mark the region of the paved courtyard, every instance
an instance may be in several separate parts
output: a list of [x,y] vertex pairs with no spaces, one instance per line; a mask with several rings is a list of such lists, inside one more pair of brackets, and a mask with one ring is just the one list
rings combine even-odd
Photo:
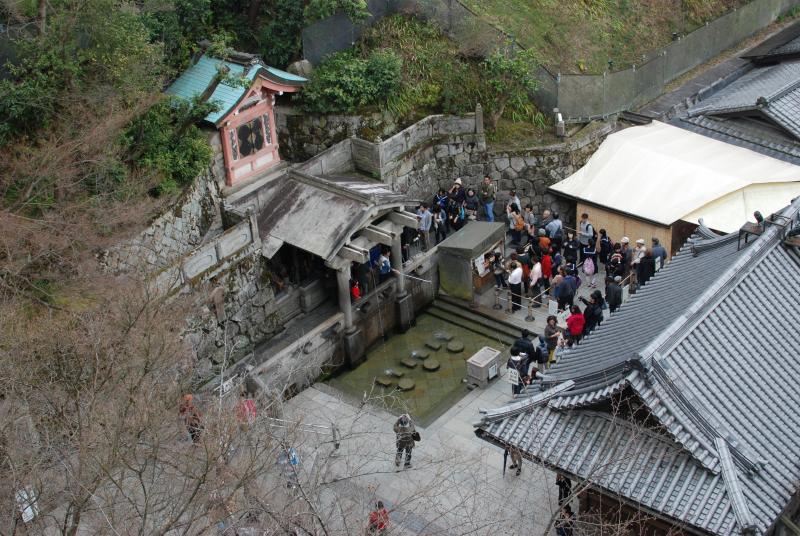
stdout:
[[[472,423],[478,419],[480,409],[495,407],[510,401],[511,387],[500,376],[488,388],[472,390],[427,428],[417,428],[423,438],[414,450],[411,469],[397,470],[394,464],[394,435],[392,427],[396,417],[370,404],[361,406],[327,385],[314,385],[286,403],[287,418],[317,424],[337,423],[342,435],[341,446],[329,463],[327,481],[341,479],[333,485],[330,500],[339,501],[361,498],[363,519],[367,518],[370,506],[377,499],[393,508],[391,534],[503,534],[516,535],[543,534],[557,505],[557,491],[554,473],[525,461],[521,477],[511,470],[502,475],[503,451],[475,437]],[[304,467],[309,474],[314,472],[312,467]],[[308,458],[303,463],[316,463]]]

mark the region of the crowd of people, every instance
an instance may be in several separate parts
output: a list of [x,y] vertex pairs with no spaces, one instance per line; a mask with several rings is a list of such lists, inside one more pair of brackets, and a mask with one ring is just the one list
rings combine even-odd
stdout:
[[[628,284],[631,292],[647,282],[667,260],[667,253],[657,237],[652,237],[650,248],[641,237],[632,246],[628,237],[623,237],[616,243],[603,228],[596,230],[587,213],[582,213],[576,230],[565,226],[558,212],[545,209],[539,215],[530,203],[523,205],[515,190],[509,190],[503,209],[497,210],[498,190],[491,177],[486,176],[477,188],[464,186],[462,179],[456,179],[449,190],[439,189],[431,203],[422,203],[417,211],[418,221],[417,237],[422,249],[426,250],[470,222],[477,220],[506,221],[513,251],[507,258],[499,250],[485,255],[485,266],[494,276],[496,289],[510,289],[512,313],[520,309],[524,298],[533,298],[533,307],[540,307],[549,300],[556,302],[559,313],[568,312],[564,337],[569,345],[579,341],[602,322],[605,310],[613,312],[621,305],[623,285]],[[583,283],[593,290],[588,298],[577,298],[577,290]],[[546,342],[552,349],[558,344],[557,337],[551,333]]]

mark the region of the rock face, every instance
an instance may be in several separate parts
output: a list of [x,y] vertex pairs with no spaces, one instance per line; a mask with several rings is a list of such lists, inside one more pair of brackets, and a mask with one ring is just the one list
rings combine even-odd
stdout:
[[291,73],[308,78],[312,74],[313,70],[313,66],[310,61],[304,59],[302,60],[296,61],[290,64],[289,65],[286,70]]
[[427,371],[435,371],[439,369],[440,367],[440,363],[435,359],[427,359],[423,364],[423,368]]
[[464,344],[462,342],[453,340],[449,342],[446,347],[447,351],[453,353],[458,353],[463,352],[464,348]]

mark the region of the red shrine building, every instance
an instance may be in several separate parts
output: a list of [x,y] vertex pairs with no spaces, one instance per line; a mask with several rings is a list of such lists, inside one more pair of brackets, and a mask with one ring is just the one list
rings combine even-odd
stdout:
[[[204,92],[221,71],[227,70],[227,76],[216,87],[208,100],[219,104],[219,110],[206,115],[205,121],[213,125],[219,132],[223,152],[226,184],[231,186],[266,170],[279,162],[280,158],[274,113],[275,98],[288,92],[295,92],[306,82],[305,78],[264,65],[256,55],[233,52],[228,59],[223,60],[204,54],[167,89],[168,93],[188,100]],[[236,84],[230,83],[230,79],[238,79]]]

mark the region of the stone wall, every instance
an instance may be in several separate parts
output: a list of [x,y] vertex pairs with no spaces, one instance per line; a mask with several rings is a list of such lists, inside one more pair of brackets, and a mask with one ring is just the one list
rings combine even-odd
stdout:
[[224,363],[228,366],[253,352],[255,346],[273,336],[282,329],[283,322],[277,309],[274,292],[270,284],[269,273],[265,268],[260,249],[256,249],[218,273],[207,282],[195,288],[195,294],[200,297],[196,310],[189,320],[187,339],[191,344],[198,358],[199,377],[206,377]]
[[143,231],[133,238],[123,242],[103,252],[98,260],[112,273],[129,272],[152,273],[169,267],[188,252],[200,245],[204,237],[210,230],[217,214],[220,197],[219,186],[211,172],[207,171],[197,178],[194,184],[186,190],[172,208],[158,217]]
[[432,140],[413,151],[399,156],[394,162],[385,165],[386,172],[383,179],[398,191],[403,191],[413,198],[430,200],[439,188],[449,189],[456,178],[461,178],[465,188],[472,186],[477,188],[485,175],[491,176],[499,190],[495,210],[498,214],[502,211],[510,189],[515,188],[523,206],[530,202],[538,215],[545,209],[557,210],[570,222],[574,223],[574,204],[546,192],[549,186],[567,177],[583,166],[602,141],[614,128],[613,124],[597,123],[587,127],[573,138],[563,143],[512,152],[488,150],[482,137],[476,134],[460,134]]
[[372,142],[393,135],[398,129],[398,123],[388,112],[367,114],[363,116],[333,115],[316,115],[304,114],[291,107],[275,107],[277,134],[282,158],[295,162],[301,162],[313,157],[328,148],[345,139],[355,137]]

